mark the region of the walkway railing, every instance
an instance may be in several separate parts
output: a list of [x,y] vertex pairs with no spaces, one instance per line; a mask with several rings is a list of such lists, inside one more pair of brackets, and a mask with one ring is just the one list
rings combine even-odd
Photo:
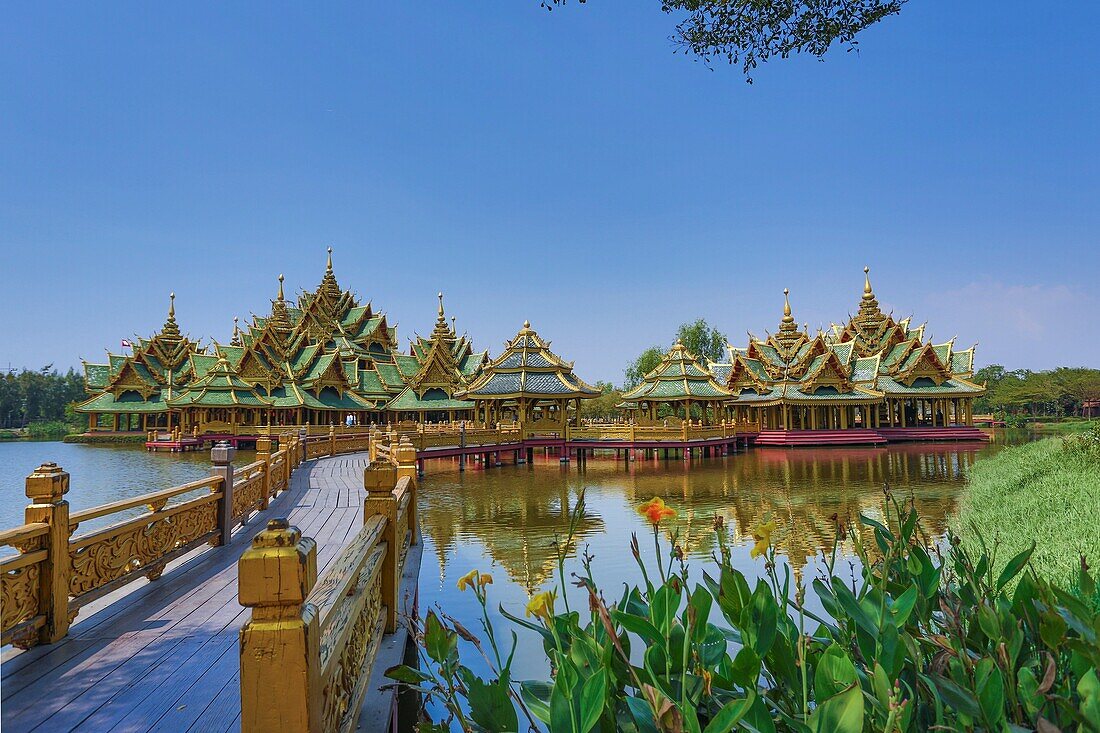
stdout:
[[400,581],[408,548],[417,542],[416,499],[416,450],[406,438],[399,443],[376,441],[365,477],[364,525],[353,540],[344,547],[322,578],[317,578],[316,543],[282,519],[272,520],[239,560],[239,601],[252,609],[252,618],[241,630],[242,731],[352,731],[357,727],[359,711],[382,636],[397,630]]
[[[245,524],[257,512],[265,511],[273,498],[290,487],[291,472],[305,459],[368,450],[369,437],[365,430],[336,436],[331,429],[327,435],[303,437],[295,432],[277,433],[278,447],[270,436],[258,438],[256,460],[244,466],[234,467],[235,448],[219,444],[212,449],[213,476],[182,485],[71,513],[66,497],[70,486],[70,475],[54,463],[45,463],[26,478],[26,495],[32,500],[25,512],[26,524],[0,533],[0,643],[26,648],[63,639],[80,608],[140,578],[158,579],[168,563],[205,545],[214,547],[228,543],[235,529]],[[79,527],[101,519],[115,522],[79,535]]]

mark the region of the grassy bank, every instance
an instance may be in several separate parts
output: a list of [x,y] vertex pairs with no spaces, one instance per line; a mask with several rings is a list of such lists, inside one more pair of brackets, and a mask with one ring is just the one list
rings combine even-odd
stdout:
[[103,444],[127,444],[144,443],[147,436],[143,433],[115,434],[89,434],[77,433],[63,436],[63,442],[70,443]]
[[1037,571],[1048,579],[1067,587],[1075,584],[1082,553],[1092,568],[1100,564],[1100,534],[1097,530],[1097,509],[1100,505],[1100,479],[1096,459],[1077,451],[1064,450],[1062,438],[1049,438],[1034,443],[1008,448],[995,456],[976,463],[957,520],[957,529],[967,545],[977,547],[981,535],[989,544],[997,543],[997,560],[1002,565],[1033,542],[1037,546],[1031,560]]
[[1029,427],[1037,433],[1048,435],[1065,435],[1078,434],[1086,432],[1098,424],[1097,420],[1088,420],[1081,418],[1067,418],[1056,422],[1037,421],[1029,423]]
[[73,433],[82,430],[82,425],[76,424],[61,420],[55,421],[37,421],[29,423],[25,428],[0,429],[0,440],[60,440]]

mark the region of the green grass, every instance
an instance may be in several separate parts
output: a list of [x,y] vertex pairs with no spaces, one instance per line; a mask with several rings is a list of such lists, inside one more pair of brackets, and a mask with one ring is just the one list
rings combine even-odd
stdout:
[[1037,433],[1055,435],[1063,435],[1076,434],[1088,431],[1090,427],[1099,424],[1100,420],[1093,420],[1091,421],[1080,418],[1067,418],[1060,421],[1054,422],[1046,422],[1039,420],[1030,424],[1030,427]]
[[1100,532],[1097,527],[1100,504],[1100,472],[1095,459],[1063,450],[1061,438],[1049,438],[1037,442],[1009,448],[992,457],[976,463],[956,521],[956,529],[967,546],[976,548],[982,537],[990,546],[997,545],[997,561],[1001,565],[1035,541],[1036,548],[1032,561],[1037,573],[1067,588],[1076,585],[1082,553],[1092,569],[1100,565]]

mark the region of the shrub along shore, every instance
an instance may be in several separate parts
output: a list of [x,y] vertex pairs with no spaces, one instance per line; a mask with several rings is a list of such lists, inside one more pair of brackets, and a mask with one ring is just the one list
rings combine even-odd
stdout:
[[1100,505],[1100,430],[1095,429],[1073,438],[1049,438],[1033,443],[1008,448],[995,456],[976,463],[956,521],[956,530],[969,548],[977,547],[983,539],[990,546],[996,546],[996,565],[1002,565],[1017,553],[1036,545],[1030,562],[1038,573],[1054,583],[1071,588],[1076,586],[1082,554],[1093,568],[1100,562],[1100,533],[1097,529],[1097,510]]

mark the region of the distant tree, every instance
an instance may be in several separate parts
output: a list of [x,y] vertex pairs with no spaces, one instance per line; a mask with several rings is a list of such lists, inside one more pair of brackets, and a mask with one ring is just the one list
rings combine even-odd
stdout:
[[72,369],[63,374],[53,369],[51,364],[37,370],[23,370],[17,373],[13,370],[0,377],[0,428],[24,427],[35,422],[65,420],[67,406],[85,397],[83,379]]
[[702,361],[724,362],[728,356],[726,350],[728,339],[725,335],[700,318],[694,322],[681,324],[677,332],[677,337],[685,346],[691,352]]
[[581,418],[592,420],[606,420],[616,417],[619,413],[615,406],[622,401],[622,392],[609,382],[599,381],[594,385],[602,392],[596,399],[582,400],[581,405]]
[[[686,16],[677,25],[671,39],[679,48],[698,57],[708,64],[714,59],[723,59],[732,65],[740,64],[748,82],[752,82],[751,71],[773,57],[787,58],[793,54],[807,53],[821,59],[836,43],[852,51],[857,45],[856,36],[871,25],[900,12],[907,0],[662,0],[662,10],[667,13]],[[566,4],[567,0],[543,0],[542,5],[548,8]]]
[[629,364],[625,371],[625,389],[629,390],[641,383],[645,375],[657,367],[665,354],[665,350],[658,346],[651,346],[643,351],[640,355]]

